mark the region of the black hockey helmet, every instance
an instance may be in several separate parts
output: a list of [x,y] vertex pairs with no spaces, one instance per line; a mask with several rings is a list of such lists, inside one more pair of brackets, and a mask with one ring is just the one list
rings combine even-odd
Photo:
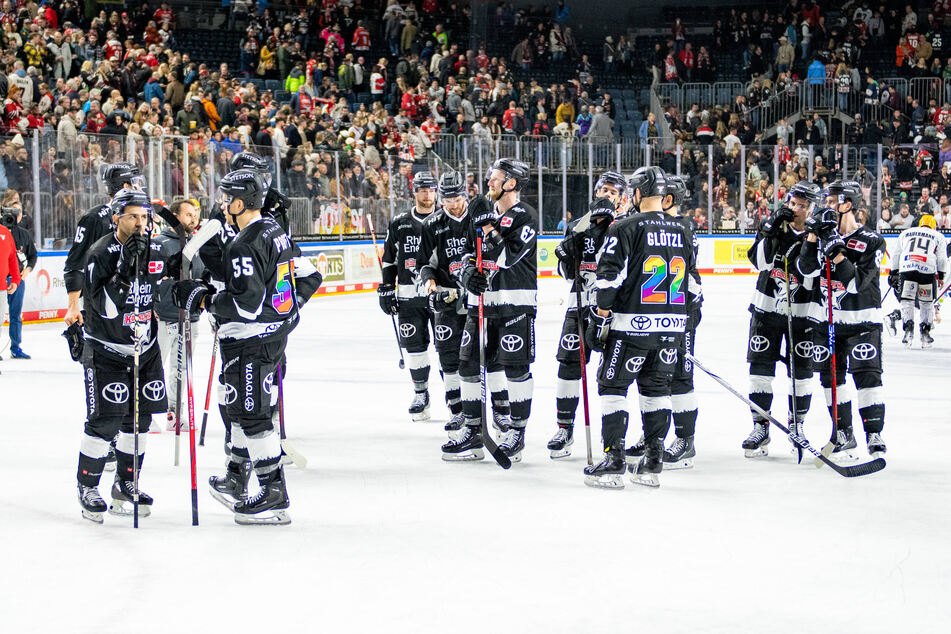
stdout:
[[485,179],[487,183],[493,170],[500,170],[505,174],[506,180],[513,179],[517,182],[513,189],[505,189],[503,184],[502,194],[520,190],[529,176],[530,172],[530,168],[528,164],[514,159],[504,158],[499,158],[486,170]]
[[245,204],[245,209],[258,210],[263,209],[267,192],[263,175],[259,172],[248,169],[240,169],[228,173],[222,180],[219,186],[219,191],[225,211],[230,213],[229,208],[232,200],[240,200]]
[[265,184],[269,190],[271,183],[271,163],[266,159],[250,152],[244,151],[236,154],[230,161],[230,169],[233,171],[244,169],[248,169],[266,174]]
[[670,175],[667,178],[667,189],[665,197],[665,202],[668,195],[671,199],[671,204],[664,206],[665,210],[675,206],[680,207],[686,198],[687,190],[684,180],[680,176]]
[[461,173],[454,171],[449,171],[444,173],[440,176],[438,188],[439,194],[441,199],[460,197],[467,198],[467,190],[465,180]]
[[437,181],[431,172],[427,171],[420,171],[415,174],[413,179],[412,186],[414,193],[422,189],[430,189],[437,190]]
[[591,213],[591,220],[593,221],[605,217],[613,219],[616,207],[609,198],[603,197],[592,201],[589,205],[589,210]]
[[132,186],[141,190],[145,190],[145,181],[138,167],[133,164],[124,162],[108,164],[101,165],[99,171],[99,179],[107,185],[109,195],[113,196],[127,184]]
[[855,212],[860,204],[864,203],[864,196],[859,183],[855,181],[846,181],[838,180],[828,185],[824,193],[826,197],[836,197],[835,207],[838,212],[838,205],[842,204],[846,202],[851,202],[851,210]]
[[636,199],[636,192],[640,191],[641,199],[656,197],[664,197],[667,192],[667,176],[661,168],[656,166],[645,166],[636,170],[629,181],[629,186],[635,201],[639,204],[640,201]]
[[805,180],[801,180],[792,186],[787,194],[791,197],[796,197],[803,198],[814,204],[818,205],[823,202],[823,197],[821,189],[818,185]]
[[121,188],[113,196],[109,204],[111,212],[115,215],[122,215],[125,209],[130,206],[142,207],[147,210],[151,219],[152,206],[149,198],[145,193],[133,189]]

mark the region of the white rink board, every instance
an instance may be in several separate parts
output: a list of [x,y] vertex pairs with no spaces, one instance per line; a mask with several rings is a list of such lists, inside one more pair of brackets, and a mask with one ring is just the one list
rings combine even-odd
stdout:
[[[439,459],[446,413],[437,372],[433,372],[434,423],[410,423],[406,411],[412,394],[407,372],[398,370],[392,328],[372,293],[316,298],[304,310],[303,323],[291,338],[286,386],[288,430],[293,444],[311,461],[307,471],[287,468],[293,524],[287,527],[238,527],[202,484],[223,468],[222,425],[212,412],[207,445],[199,450],[200,527],[190,527],[189,468],[172,466],[174,435],[150,434],[141,487],[156,498],[154,513],[134,532],[129,521],[107,515],[104,527],[80,519],[74,475],[84,413],[80,367],[68,360],[59,324],[28,327],[23,345],[33,361],[0,361],[4,470],[0,631],[15,633],[296,631],[408,633],[451,632],[663,632],[667,633],[946,632],[951,615],[947,595],[951,582],[951,479],[948,475],[951,324],[938,325],[932,351],[906,350],[887,334],[884,352],[888,467],[879,474],[851,480],[809,465],[797,466],[782,435],[774,430],[769,459],[745,460],[739,445],[751,427],[745,406],[710,380],[698,377],[699,414],[696,469],[662,473],[660,490],[601,491],[583,487],[584,435],[579,426],[572,458],[552,463],[544,446],[554,431],[555,348],[563,312],[564,282],[540,279],[535,401],[523,462],[504,472],[491,462],[448,465]],[[705,282],[704,318],[698,336],[697,357],[743,390],[746,383],[745,347],[752,276],[710,276]],[[204,320],[195,365],[196,403],[203,404],[211,338]],[[805,432],[819,446],[829,437],[828,415],[816,397]],[[784,387],[778,379],[775,411],[785,419]],[[598,402],[593,398],[593,436],[598,439]],[[635,414],[628,441],[640,435]],[[110,474],[99,488],[107,495]]]

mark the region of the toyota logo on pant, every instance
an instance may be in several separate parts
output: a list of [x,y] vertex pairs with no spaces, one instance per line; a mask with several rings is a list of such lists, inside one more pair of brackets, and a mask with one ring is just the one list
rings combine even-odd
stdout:
[[270,394],[272,390],[273,386],[273,372],[267,375],[264,379],[262,385],[264,393]]
[[564,335],[561,340],[561,344],[562,348],[568,351],[573,351],[578,350],[580,346],[580,342],[578,334],[569,333]]
[[163,380],[154,380],[143,385],[142,393],[147,399],[153,402],[160,402],[165,394],[165,385]]
[[629,358],[625,364],[626,370],[632,374],[637,374],[642,367],[646,357],[641,356]]
[[817,363],[821,363],[825,361],[829,358],[830,354],[829,348],[821,345],[813,345],[813,360]]
[[234,403],[237,399],[237,389],[232,385],[227,383],[222,387],[223,393],[223,405],[230,405]]
[[510,353],[516,352],[522,348],[524,344],[523,339],[516,335],[508,334],[501,337],[500,346],[503,351]]
[[400,334],[402,338],[409,338],[413,336],[416,332],[416,328],[413,324],[407,323],[401,323],[399,327]]
[[662,349],[659,353],[659,357],[662,363],[666,365],[672,365],[676,363],[677,359],[677,350],[674,348],[668,348]]
[[804,358],[812,358],[814,350],[814,344],[809,341],[804,341],[796,344],[795,349],[797,356]]
[[770,344],[768,339],[760,335],[755,335],[749,339],[749,347],[752,352],[762,352],[768,349]]
[[471,336],[468,331],[464,331],[461,338],[460,346],[463,348],[467,347],[471,341]]
[[453,332],[451,327],[446,325],[437,325],[435,328],[435,335],[437,341],[445,341],[451,338]]
[[123,383],[117,382],[107,384],[103,389],[101,394],[106,401],[116,404],[121,404],[127,402],[129,398],[129,387]]
[[874,359],[877,355],[877,349],[872,343],[860,343],[853,348],[851,354],[853,358],[859,361],[866,361]]

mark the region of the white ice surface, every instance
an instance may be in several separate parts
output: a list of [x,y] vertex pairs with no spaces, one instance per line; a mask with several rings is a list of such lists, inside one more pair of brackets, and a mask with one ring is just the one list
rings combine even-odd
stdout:
[[[308,470],[287,469],[293,524],[287,527],[240,527],[206,492],[207,477],[222,470],[222,424],[213,410],[206,446],[199,449],[200,527],[190,526],[189,469],[172,465],[174,435],[150,434],[141,486],[156,499],[153,514],[134,532],[130,521],[107,515],[103,527],[81,519],[74,475],[84,412],[80,366],[69,361],[59,325],[26,327],[24,346],[34,360],[0,362],[3,486],[0,520],[0,633],[197,632],[414,632],[942,632],[951,631],[951,575],[948,395],[951,338],[948,325],[937,327],[935,348],[909,351],[885,335],[886,471],[854,480],[794,460],[783,435],[774,428],[769,459],[747,460],[739,446],[751,426],[746,406],[698,372],[699,408],[696,469],[662,473],[659,491],[628,484],[623,491],[594,490],[583,486],[584,434],[580,424],[572,458],[553,463],[544,445],[554,431],[555,346],[563,313],[563,281],[541,280],[534,404],[523,462],[504,472],[492,462],[449,464],[439,459],[446,413],[438,373],[432,372],[433,423],[411,423],[406,412],[412,394],[407,373],[398,370],[392,328],[371,294],[314,299],[304,310],[303,323],[291,337],[286,395],[290,439],[310,461]],[[753,277],[710,277],[705,282],[706,303],[696,351],[699,358],[745,392],[747,308]],[[196,404],[203,404],[211,342],[206,324],[196,358]],[[818,393],[806,430],[814,444],[824,445],[831,425]],[[779,378],[774,410],[785,421],[785,387]],[[592,437],[600,444],[597,396],[592,399]],[[627,441],[641,433],[635,413]],[[107,497],[112,474],[106,474],[99,489]]]

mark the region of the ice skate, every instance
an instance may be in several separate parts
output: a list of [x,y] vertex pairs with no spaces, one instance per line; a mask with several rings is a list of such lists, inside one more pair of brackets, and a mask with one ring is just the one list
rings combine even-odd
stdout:
[[448,432],[455,432],[461,430],[465,421],[465,417],[460,411],[459,413],[453,414],[448,422],[444,425],[444,430]]
[[921,345],[922,349],[926,349],[930,348],[933,344],[934,340],[930,333],[931,329],[931,324],[920,324],[920,329]]
[[655,488],[660,486],[659,475],[663,469],[664,463],[663,456],[664,452],[663,439],[655,439],[648,444],[645,453],[636,466],[632,465],[628,467],[631,474],[630,479],[632,483],[651,487]]
[[116,468],[117,461],[114,447],[110,445],[109,452],[106,459],[103,469],[104,472],[114,472]]
[[753,429],[748,437],[743,441],[742,446],[747,458],[763,457],[768,456],[769,434],[769,424],[766,422],[754,422]]
[[252,497],[234,502],[235,522],[240,525],[285,525],[291,523],[291,519],[287,513],[289,506],[289,499],[286,491],[283,470],[279,468],[271,474],[270,478],[262,484],[260,490]]
[[501,437],[498,445],[504,454],[509,457],[512,463],[521,462],[521,453],[524,448],[524,444],[525,428],[510,426]]
[[621,449],[605,451],[601,463],[584,467],[585,485],[590,487],[610,489],[624,489],[622,477],[625,471],[625,455]]
[[97,487],[85,486],[78,483],[78,496],[82,509],[82,517],[99,524],[103,524],[103,515],[107,509],[107,505],[101,497]]
[[900,311],[896,309],[890,313],[885,317],[885,324],[886,328],[891,336],[897,336],[897,324],[901,319]]
[[665,469],[675,470],[680,469],[689,469],[693,468],[695,455],[694,442],[694,437],[690,436],[683,438],[676,438],[672,444],[664,452],[663,460]]
[[547,447],[550,451],[550,459],[559,459],[567,457],[571,455],[571,448],[573,444],[573,425],[569,424],[565,425],[561,424],[555,434],[549,442]]
[[236,502],[247,499],[251,467],[250,460],[239,463],[229,461],[225,476],[211,476],[209,479],[210,493],[212,497],[228,509],[233,511]]
[[411,417],[414,422],[426,421],[430,419],[430,400],[428,391],[414,392],[414,398],[408,410]]
[[458,437],[450,440],[442,446],[442,459],[446,461],[471,461],[482,460],[484,457],[484,445],[480,427],[474,426],[466,425]]
[[[134,506],[133,502],[134,492],[134,486],[132,480],[127,480],[116,478],[111,491],[112,503],[109,507],[109,513],[118,516],[132,516],[134,513]],[[138,493],[139,503],[139,517],[148,517],[151,512],[151,507],[154,500],[140,489]]]
[[881,433],[873,432],[871,433],[866,433],[867,446],[869,455],[874,458],[884,458],[886,451],[886,446],[881,437]]
[[911,347],[913,343],[914,323],[911,321],[907,321],[903,323],[904,335],[902,341],[903,345],[907,348]]
[[830,459],[837,463],[842,463],[857,460],[854,451],[857,445],[852,428],[846,428],[837,430]]
[[627,464],[637,464],[639,458],[644,455],[646,448],[645,439],[643,434],[640,439],[633,445],[625,450],[625,455]]
[[510,415],[493,411],[493,428],[501,434],[506,432],[512,423]]
[[802,421],[797,421],[794,417],[790,416],[788,419],[788,427],[791,433],[787,438],[789,441],[791,446],[790,453],[793,455],[797,455],[800,463],[803,455],[803,449],[796,444],[792,439],[792,435],[795,435],[804,440],[806,440],[804,433],[804,426]]

